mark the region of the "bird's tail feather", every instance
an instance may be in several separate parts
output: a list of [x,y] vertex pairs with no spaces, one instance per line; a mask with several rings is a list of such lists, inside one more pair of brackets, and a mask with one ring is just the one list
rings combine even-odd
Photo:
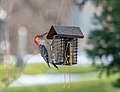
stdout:
[[52,62],[52,64],[55,68],[60,69],[55,65],[56,64]]
[[51,68],[49,63],[47,63],[48,67]]

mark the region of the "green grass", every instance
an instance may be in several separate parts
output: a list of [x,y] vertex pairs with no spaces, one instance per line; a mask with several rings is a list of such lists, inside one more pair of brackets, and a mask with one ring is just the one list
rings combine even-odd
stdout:
[[23,72],[25,74],[39,74],[46,73],[47,72],[49,68],[44,64],[27,64]]
[[4,75],[4,73],[5,69],[3,64],[0,64],[0,74],[1,78],[0,76],[1,79]]
[[21,73],[21,69],[19,67],[15,67],[15,65],[13,64],[5,64],[7,65],[3,64],[0,64],[0,86],[1,84],[1,80],[3,80],[7,78],[8,79],[7,75],[8,77],[9,75],[9,80],[12,80],[18,77],[19,77],[19,76]]
[[[111,77],[107,78],[104,76],[103,75],[102,79],[93,80],[89,81],[83,81],[71,83],[71,87],[69,88],[63,88],[63,84],[47,85],[38,86],[22,87],[10,87],[8,88],[8,92],[120,92],[120,88],[117,88],[112,85],[112,84],[118,77],[118,75],[112,75]],[[69,72],[69,68],[67,66],[64,70],[64,67],[62,66],[59,67],[59,70],[58,70],[53,67],[51,68],[53,69],[49,69],[45,64],[28,64],[25,69],[24,72],[24,73],[28,74],[32,74],[49,73],[61,73],[65,72],[65,73]],[[96,71],[96,68],[95,68],[91,66],[72,66],[71,68],[71,72],[74,73],[82,73]]]
[[59,70],[55,69],[51,64],[51,70],[50,67],[49,69],[47,65],[43,64],[27,64],[27,65],[23,73],[28,74],[35,74],[50,73],[69,73],[67,72],[76,73],[83,73],[96,71],[98,70],[94,67],[90,65],[84,66],[77,66],[79,65],[75,66],[77,65],[69,66],[64,66],[66,67],[62,66],[58,66],[59,68]]
[[67,66],[63,67],[65,66],[60,66],[58,71],[54,70],[53,72],[58,73],[65,73],[63,72],[68,73],[69,72],[77,74],[75,73],[84,73],[96,71],[98,70],[94,67],[90,65],[84,65],[82,66],[78,65],[80,66],[77,65],[73,66],[75,65],[72,66]]
[[24,87],[16,87],[10,88],[9,87],[8,92],[120,92],[120,88],[115,88],[112,84],[113,80],[114,82],[117,77],[113,77],[113,76],[110,78],[105,78],[97,80],[89,81],[84,81],[80,82],[72,83],[70,88],[63,88],[63,84],[49,85],[36,86]]

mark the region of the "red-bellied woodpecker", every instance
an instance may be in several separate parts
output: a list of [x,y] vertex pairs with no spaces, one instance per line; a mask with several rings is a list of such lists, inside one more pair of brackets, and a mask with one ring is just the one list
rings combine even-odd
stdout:
[[40,34],[34,37],[34,42],[38,47],[41,55],[49,67],[50,67],[50,64],[49,63],[53,64],[58,70],[58,68],[54,63],[53,61],[52,63],[52,51],[50,45],[46,39],[45,36],[47,33],[46,33],[42,35],[40,35]]

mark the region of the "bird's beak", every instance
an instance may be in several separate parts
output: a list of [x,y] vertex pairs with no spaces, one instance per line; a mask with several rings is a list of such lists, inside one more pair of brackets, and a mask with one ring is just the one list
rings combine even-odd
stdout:
[[43,38],[48,32],[45,33],[41,35],[36,36],[39,38]]
[[42,37],[46,35],[48,32],[47,32],[43,34]]

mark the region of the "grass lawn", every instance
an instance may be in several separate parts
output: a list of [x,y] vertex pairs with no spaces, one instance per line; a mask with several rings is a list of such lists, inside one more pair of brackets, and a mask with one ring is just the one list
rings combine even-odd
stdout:
[[[78,82],[80,81],[73,83],[71,83],[71,88],[63,88],[63,84],[47,85],[38,86],[22,87],[10,87],[8,88],[8,92],[120,92],[120,87],[118,88],[114,87],[112,84],[118,77],[118,75],[113,75],[109,78],[107,78],[103,76],[103,77],[104,78],[95,80],[87,81],[82,81]],[[59,67],[59,70],[53,68],[55,67],[52,67],[52,69],[50,69],[44,64],[28,64],[25,69],[24,72],[24,73],[28,74],[32,74],[49,73],[61,73],[65,72],[65,73],[69,72],[69,68],[67,66],[64,70],[64,67],[62,66]],[[74,73],[80,73],[96,71],[96,68],[95,68],[91,66],[72,66],[71,68],[71,72]]]
[[110,78],[104,78],[96,80],[90,81],[84,81],[80,82],[72,83],[70,88],[63,88],[63,84],[49,85],[36,86],[26,87],[13,87],[8,89],[8,92],[120,92],[120,88],[117,88],[112,85],[112,82],[116,80],[115,79],[118,77],[113,77],[113,76]]
[[55,69],[51,64],[51,69],[45,64],[27,64],[27,65],[23,73],[28,74],[34,74],[49,73],[69,73],[67,72],[76,73],[83,73],[96,71],[98,70],[94,67],[90,65],[82,66],[75,65],[71,66],[64,66],[66,67],[62,66],[58,66],[59,68],[59,70]]

